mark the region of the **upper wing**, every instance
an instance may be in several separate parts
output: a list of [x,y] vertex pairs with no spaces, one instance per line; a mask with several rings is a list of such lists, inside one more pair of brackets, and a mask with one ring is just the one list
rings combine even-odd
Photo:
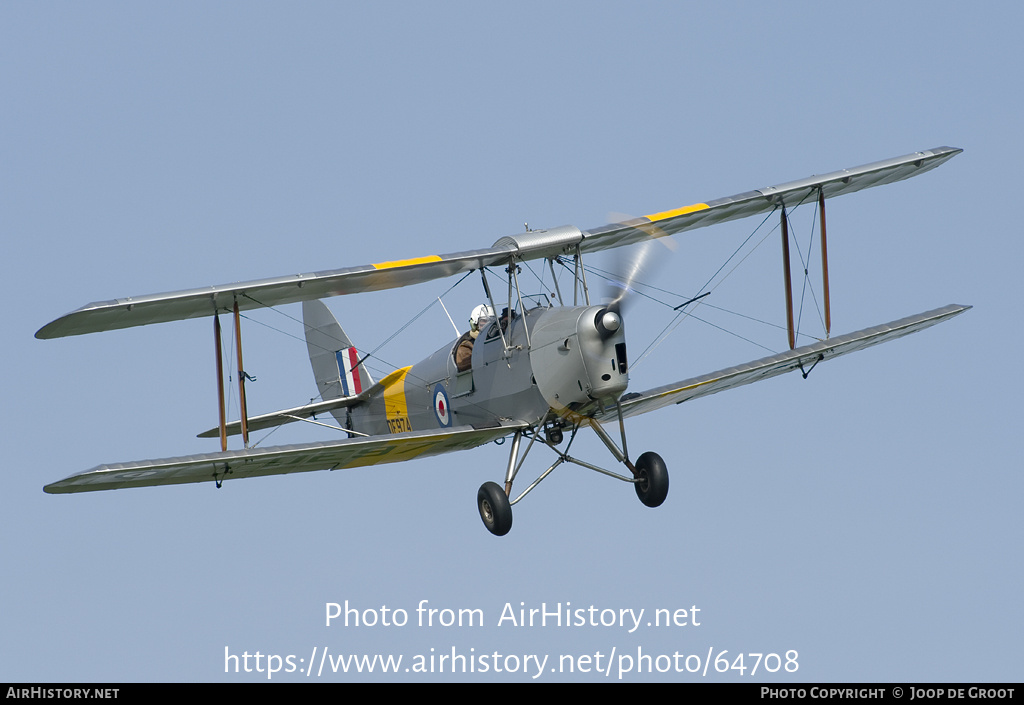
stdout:
[[672,235],[697,228],[768,212],[781,205],[792,207],[817,198],[819,190],[828,198],[910,178],[936,168],[961,152],[959,148],[939,147],[933,149],[756,190],[683,207],[589,230],[581,248],[585,252],[634,243],[652,236]]
[[963,150],[942,147],[888,160],[687,206],[585,231],[573,226],[526,232],[502,238],[487,249],[377,263],[354,267],[91,303],[49,323],[38,331],[35,337],[47,339],[212,315],[219,311],[230,311],[236,302],[241,310],[355,293],[401,287],[508,262],[513,257],[525,260],[552,257],[573,252],[578,245],[584,253],[631,244],[653,236],[668,235],[769,211],[781,204],[794,205],[822,191],[827,198],[901,180],[935,168]]
[[47,493],[68,493],[211,481],[300,472],[360,467],[395,462],[473,448],[506,435],[522,426],[511,425],[482,428],[463,426],[443,430],[412,432],[366,438],[354,438],[337,441],[258,448],[98,466],[43,487]]
[[236,301],[241,311],[340,295],[400,287],[432,280],[508,261],[510,252],[507,247],[386,262],[347,268],[171,292],[90,303],[47,324],[36,333],[37,338],[48,339],[214,315],[218,312],[231,311]]
[[[645,391],[621,402],[623,416],[633,416],[772,377],[801,368],[808,369],[819,362],[918,332],[962,313],[972,307],[959,305],[948,306],[819,342],[755,361]],[[600,420],[616,415],[613,408],[595,416]]]

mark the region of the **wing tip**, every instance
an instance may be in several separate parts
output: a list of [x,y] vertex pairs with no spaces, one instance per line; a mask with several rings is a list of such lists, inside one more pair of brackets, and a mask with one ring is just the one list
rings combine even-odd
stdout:
[[948,315],[951,317],[959,315],[973,308],[973,305],[959,304],[950,304],[938,311],[949,311]]
[[47,340],[62,337],[61,333],[56,332],[60,319],[48,323],[35,332],[34,338],[42,340]]

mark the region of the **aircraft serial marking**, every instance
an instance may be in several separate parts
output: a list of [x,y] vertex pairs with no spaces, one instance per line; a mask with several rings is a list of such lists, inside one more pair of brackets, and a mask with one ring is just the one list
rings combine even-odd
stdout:
[[393,372],[382,381],[388,385],[384,392],[385,409],[388,425],[391,433],[398,433],[412,430],[408,417],[408,411],[404,380],[411,366]]

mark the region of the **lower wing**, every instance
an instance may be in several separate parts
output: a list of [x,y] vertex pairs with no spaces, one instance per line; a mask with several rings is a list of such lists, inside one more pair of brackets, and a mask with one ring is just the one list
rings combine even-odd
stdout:
[[[951,305],[805,346],[776,355],[634,394],[625,395],[621,403],[623,416],[639,415],[673,404],[677,404],[800,369],[806,372],[819,362],[863,349],[920,331],[958,315],[972,307],[962,305]],[[615,409],[611,408],[595,415],[598,420],[615,417]]]
[[436,431],[422,431],[336,441],[258,448],[98,466],[43,487],[48,494],[69,493],[210,481],[219,483],[223,480],[321,470],[333,470],[397,462],[473,448],[504,436],[523,426],[514,425],[482,428],[464,426]]

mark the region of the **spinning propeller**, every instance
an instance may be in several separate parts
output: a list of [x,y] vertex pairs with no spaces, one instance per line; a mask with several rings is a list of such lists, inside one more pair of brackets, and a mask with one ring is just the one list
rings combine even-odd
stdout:
[[621,328],[623,310],[635,289],[635,284],[642,278],[648,279],[665,259],[665,255],[675,249],[675,241],[657,228],[651,226],[650,238],[634,246],[617,250],[615,262],[611,269],[614,278],[608,280],[606,287],[606,298],[610,302],[600,313],[596,324],[603,337],[608,337]]

